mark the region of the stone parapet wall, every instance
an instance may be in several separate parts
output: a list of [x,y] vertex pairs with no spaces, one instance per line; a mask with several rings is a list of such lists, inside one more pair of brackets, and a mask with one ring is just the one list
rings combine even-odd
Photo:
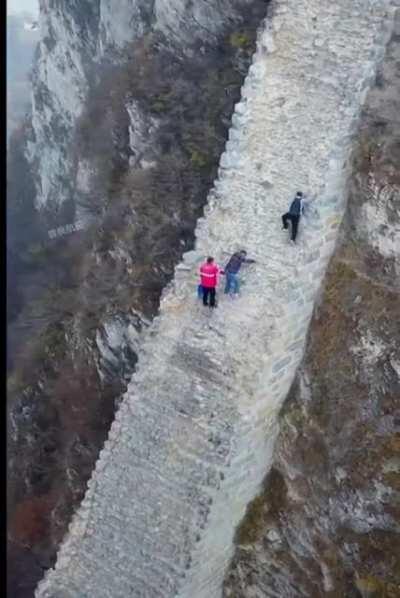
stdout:
[[[277,429],[277,416],[303,355],[309,321],[337,235],[345,205],[348,160],[361,106],[389,37],[395,8],[389,0],[303,0],[283,0],[272,4],[270,14],[259,36],[257,50],[234,115],[225,153],[221,157],[219,176],[210,194],[204,217],[198,223],[195,248],[176,269],[174,280],[163,295],[160,312],[147,333],[137,368],[98,461],[83,502],[60,549],[55,569],[48,573],[36,592],[37,598],[99,598],[154,597],[209,598],[220,595],[224,572],[233,552],[233,533],[269,468]],[[211,253],[222,265],[230,252],[244,246],[257,263],[242,268],[242,294],[234,301],[220,293],[218,309],[209,313],[196,300],[197,270],[204,256]],[[314,200],[301,224],[298,245],[291,246],[279,220],[295,192],[301,188]]]

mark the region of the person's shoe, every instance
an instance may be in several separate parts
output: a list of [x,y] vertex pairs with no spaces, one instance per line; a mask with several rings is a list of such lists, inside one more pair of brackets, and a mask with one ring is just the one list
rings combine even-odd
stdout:
[[296,244],[294,240],[292,239],[290,239],[290,241],[291,245],[295,246]]

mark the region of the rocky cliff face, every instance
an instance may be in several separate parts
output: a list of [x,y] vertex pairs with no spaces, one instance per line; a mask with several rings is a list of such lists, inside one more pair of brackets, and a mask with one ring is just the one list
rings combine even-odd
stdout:
[[[73,144],[74,130],[77,119],[85,108],[88,91],[99,75],[97,68],[103,62],[117,64],[124,60],[126,47],[151,32],[158,32],[166,43],[187,56],[219,43],[222,31],[232,31],[243,24],[243,10],[249,15],[258,4],[252,0],[197,2],[178,0],[173,2],[138,0],[124,0],[117,3],[110,0],[88,0],[65,4],[52,0],[40,0],[40,21],[41,37],[33,79],[33,110],[31,137],[28,146],[28,157],[36,173],[37,194],[36,199],[38,207],[50,209],[53,213],[61,209],[59,218],[63,218],[62,204],[68,201],[76,208],[80,194],[87,191],[85,182],[90,174],[89,165],[78,173]],[[138,126],[135,116],[133,126]],[[72,216],[69,212],[64,218]]]
[[[82,499],[84,488],[111,423],[114,411],[135,367],[142,334],[158,309],[161,290],[170,279],[182,253],[193,245],[193,231],[218,167],[232,111],[254,50],[256,30],[266,12],[266,1],[239,2],[41,2],[41,40],[34,77],[33,112],[27,151],[35,176],[41,227],[53,228],[82,214],[97,218],[87,230],[43,244],[25,247],[20,257],[31,278],[22,278],[20,307],[12,314],[13,368],[8,380],[9,506],[9,592],[16,598],[32,596],[35,584],[52,562],[73,510]],[[22,204],[24,228],[30,225]],[[16,171],[13,181],[22,178]]]
[[314,313],[305,357],[280,419],[280,429],[272,471],[265,481],[264,491],[252,504],[236,535],[237,549],[225,584],[224,597],[283,597],[396,597],[400,595],[400,513],[399,509],[400,477],[399,471],[400,323],[399,273],[400,263],[400,123],[399,118],[400,76],[398,67],[400,55],[400,18],[384,61],[363,112],[360,135],[355,146],[347,212],[341,231],[341,241],[326,275],[324,292]]
[[32,17],[20,13],[7,15],[7,67],[6,71],[7,81],[7,142],[12,131],[22,123],[26,114],[30,109],[30,89],[29,74],[36,45],[39,38],[38,30],[29,28]]

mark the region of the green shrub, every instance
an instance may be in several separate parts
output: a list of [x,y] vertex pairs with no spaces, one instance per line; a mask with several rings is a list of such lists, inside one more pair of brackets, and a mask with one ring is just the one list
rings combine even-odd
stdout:
[[244,49],[246,50],[250,48],[252,44],[252,40],[248,33],[242,31],[238,31],[232,33],[229,37],[229,42],[231,46],[237,49]]
[[200,169],[206,167],[208,164],[208,160],[206,155],[196,149],[192,149],[190,153],[190,159],[191,163],[195,168]]

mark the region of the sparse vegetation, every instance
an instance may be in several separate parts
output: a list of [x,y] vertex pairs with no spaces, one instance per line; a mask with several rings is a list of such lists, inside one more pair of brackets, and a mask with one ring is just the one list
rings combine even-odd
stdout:
[[287,491],[283,477],[276,469],[272,469],[264,482],[262,490],[260,493],[248,506],[244,517],[236,531],[235,538],[235,543],[242,547],[253,543],[262,537],[269,519],[273,520],[285,506],[285,500]]
[[[24,327],[26,342],[20,343],[8,382],[8,400],[18,424],[18,433],[10,442],[10,460],[15,460],[10,477],[9,504],[16,506],[18,523],[11,532],[16,546],[29,546],[40,554],[40,542],[48,543],[61,539],[64,525],[74,507],[82,497],[83,489],[113,417],[115,401],[124,389],[119,372],[104,381],[99,379],[95,335],[104,319],[120,312],[137,311],[150,318],[157,312],[161,290],[170,279],[182,253],[191,247],[196,220],[201,215],[208,191],[216,175],[218,163],[226,138],[233,106],[239,98],[242,81],[254,47],[255,30],[260,18],[256,10],[249,18],[252,32],[231,42],[229,30],[213,47],[195,48],[192,58],[169,46],[159,35],[149,34],[126,50],[124,60],[117,66],[104,65],[90,91],[86,108],[77,126],[74,142],[76,167],[86,161],[91,169],[90,193],[78,199],[81,204],[100,219],[100,225],[73,237],[43,245],[43,221],[52,229],[60,218],[74,217],[74,206],[66,205],[56,213],[42,211],[38,234],[20,253],[25,269],[36,272],[35,287],[26,279],[20,310],[13,312],[15,328]],[[157,123],[144,146],[139,149],[135,168],[128,164],[134,150],[129,147],[129,115],[126,108],[128,102],[134,102],[144,122]],[[28,202],[17,192],[16,198],[25,208]],[[47,89],[42,88],[42,100],[48,102]],[[151,165],[142,169],[141,157]],[[34,194],[32,186],[29,191],[32,208]],[[27,517],[32,519],[25,529],[23,523]],[[30,220],[22,208],[19,215]],[[79,472],[72,482],[67,476]]]
[[239,48],[245,50],[252,46],[252,38],[251,33],[243,31],[237,31],[230,34],[229,40],[230,44],[235,48]]

